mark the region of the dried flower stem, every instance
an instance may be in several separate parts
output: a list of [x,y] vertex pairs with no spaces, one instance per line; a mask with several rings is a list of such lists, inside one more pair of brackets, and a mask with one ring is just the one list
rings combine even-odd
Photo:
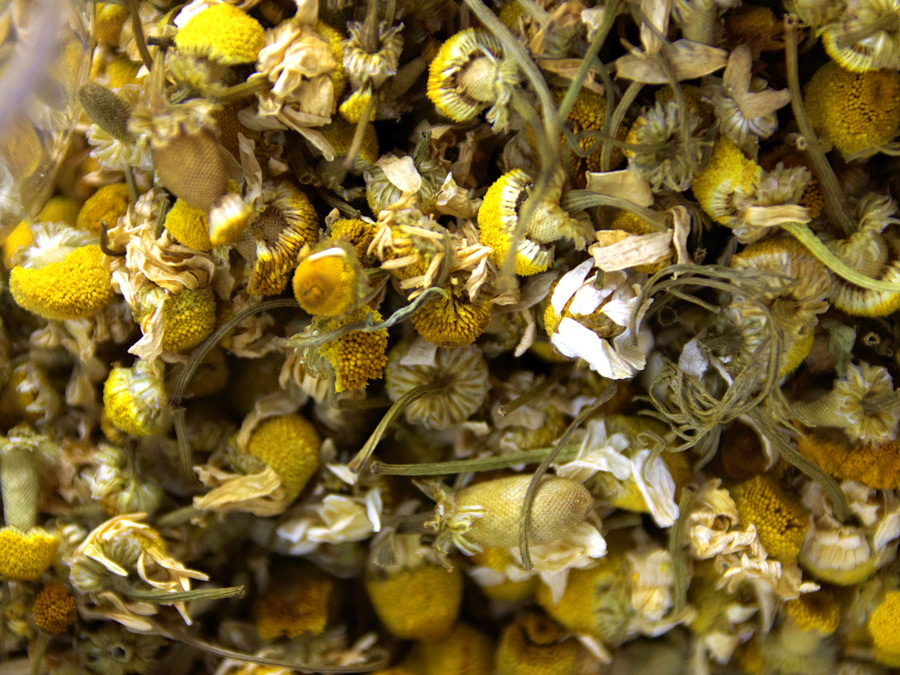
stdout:
[[[608,124],[604,126],[603,132],[609,137],[616,137],[618,129],[625,117],[632,104],[633,104],[644,85],[638,82],[631,82],[626,90],[623,94]],[[611,163],[613,146],[610,142],[605,142],[601,154],[601,172],[609,171]]]
[[150,69],[153,61],[148,49],[142,22],[140,15],[140,9],[138,0],[126,0],[126,4],[132,21],[132,30],[135,42],[142,61],[146,68]]
[[533,566],[530,556],[528,545],[528,530],[530,526],[531,514],[534,499],[541,480],[552,462],[567,444],[574,433],[594,411],[613,397],[617,390],[617,386],[610,381],[603,392],[592,402],[584,407],[556,443],[551,451],[543,460],[535,472],[530,482],[523,501],[522,514],[519,525],[519,547],[523,570],[530,570]]
[[[369,470],[374,475],[425,476],[438,476],[499,470],[521,465],[540,463],[554,448],[550,447],[529,450],[500,456],[442,462],[413,464],[391,464],[374,460],[370,463]],[[581,445],[570,445],[561,450],[557,457],[558,461],[569,461],[577,455]]]
[[689,581],[687,574],[687,566],[684,541],[690,506],[693,498],[693,492],[687,488],[683,488],[679,504],[679,516],[669,532],[668,550],[672,561],[674,581],[673,586],[673,598],[671,612],[672,617],[679,615],[686,604]]
[[373,95],[369,99],[356,125],[350,147],[342,166],[345,171],[352,169],[363,142],[366,126],[370,121],[375,107],[377,96]]
[[101,250],[105,255],[113,257],[125,257],[127,253],[127,250],[117,251],[110,248],[108,240],[108,232],[109,226],[106,220],[101,220],[100,237],[99,245]]
[[567,211],[573,211],[582,210],[598,206],[606,206],[628,211],[649,224],[659,231],[667,230],[666,215],[639,205],[626,199],[597,193],[586,190],[571,190],[564,194],[560,201],[560,205]]
[[562,379],[564,373],[562,369],[557,369],[550,376],[540,383],[529,389],[512,401],[500,406],[497,411],[499,415],[505,416],[511,413],[541,396]]

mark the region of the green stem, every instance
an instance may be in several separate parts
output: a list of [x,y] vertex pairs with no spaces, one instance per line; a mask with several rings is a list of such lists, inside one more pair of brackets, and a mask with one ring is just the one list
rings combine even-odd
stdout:
[[186,602],[200,600],[215,600],[233,597],[243,597],[245,593],[244,585],[235,587],[215,588],[206,588],[173,592],[162,590],[145,590],[126,588],[118,589],[125,595],[132,598],[155,604],[169,604],[177,602]]
[[245,99],[258,93],[261,93],[271,89],[271,84],[266,76],[258,75],[249,78],[244,82],[224,89],[212,98],[216,102],[222,104],[226,104]]
[[[444,462],[413,464],[389,464],[376,460],[372,461],[369,470],[374,475],[425,476],[437,476],[500,470],[520,465],[528,465],[540,462],[555,449],[551,447],[528,450],[515,453],[477,459],[457,460]],[[570,461],[576,457],[581,445],[571,445],[561,450],[557,459],[561,462]]]
[[[619,128],[632,104],[633,104],[644,85],[638,82],[631,82],[626,90],[623,94],[610,120],[608,127],[604,126],[603,133],[610,137],[616,137]],[[613,146],[609,143],[605,142],[601,154],[601,171],[606,172],[610,170]]]
[[649,224],[659,231],[665,231],[667,227],[665,215],[634,203],[629,200],[584,190],[571,190],[564,194],[560,202],[561,207],[568,211],[582,210],[598,206],[606,206],[628,211]]
[[673,586],[673,597],[671,614],[674,618],[680,614],[686,603],[688,586],[687,567],[684,543],[684,535],[689,514],[689,508],[694,494],[688,488],[684,488],[679,503],[679,516],[669,533],[668,551],[672,560],[674,581]]

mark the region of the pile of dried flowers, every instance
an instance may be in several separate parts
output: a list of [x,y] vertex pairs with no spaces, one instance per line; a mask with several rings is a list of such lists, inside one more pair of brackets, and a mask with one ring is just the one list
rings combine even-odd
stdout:
[[900,215],[895,198],[900,110],[900,8],[882,0],[785,0],[785,4],[699,0],[513,0],[490,7],[481,0],[129,0],[92,6],[94,47],[89,80],[77,93],[83,112],[50,201],[2,243],[5,288],[0,303],[0,479],[4,524],[0,532],[0,657],[22,672],[259,675],[376,671],[386,675],[575,675],[579,673],[881,673],[900,666],[900,444],[900,397],[891,380],[900,367]]

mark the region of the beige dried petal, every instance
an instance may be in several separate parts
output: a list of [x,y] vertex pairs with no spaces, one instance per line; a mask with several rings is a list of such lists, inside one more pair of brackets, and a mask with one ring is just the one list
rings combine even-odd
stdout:
[[421,188],[422,178],[415,166],[412,157],[408,156],[398,157],[391,153],[380,158],[376,163],[383,171],[387,180],[402,192],[414,194]]
[[672,215],[674,225],[673,244],[676,254],[676,261],[678,265],[686,264],[690,264],[692,260],[687,248],[687,239],[690,234],[691,224],[691,219],[690,214],[686,207],[680,205],[671,208],[668,212]]
[[194,497],[193,505],[199,509],[221,512],[246,512],[262,517],[281,515],[290,504],[282,487],[280,478],[270,466],[258,474],[244,475],[234,474],[210,465],[194,466],[200,480],[205,486],[214,488],[206,494]]
[[750,206],[745,209],[742,216],[745,222],[750,225],[760,227],[774,227],[788,222],[807,223],[811,220],[808,208],[799,205],[789,204],[771,206]]
[[154,624],[142,617],[155,615],[158,611],[157,607],[149,603],[138,601],[132,601],[127,603],[111,591],[102,591],[93,600],[98,604],[94,606],[83,603],[79,605],[79,613],[82,618],[88,620],[113,620],[123,625],[131,631],[139,633],[150,633],[154,628]]
[[[708,75],[726,66],[727,52],[704,44],[682,39],[663,47],[663,51],[669,60],[673,75],[680,81],[692,79]],[[629,54],[619,58],[616,63],[618,77],[648,84],[666,84],[669,80],[656,58],[649,59],[642,54]]]
[[436,196],[436,209],[439,213],[465,219],[475,218],[480,204],[480,200],[471,200],[468,191],[458,186],[451,173],[448,173]]
[[635,235],[627,234],[623,237],[616,236],[617,241],[608,240],[604,236],[607,232],[611,234],[619,231],[602,231],[595,233],[598,243],[591,245],[589,251],[593,257],[595,266],[606,272],[626,269],[637,265],[650,264],[666,259],[672,255],[671,247],[673,235],[672,229],[661,232],[656,232],[644,235]]
[[[641,0],[640,6],[646,20],[641,22],[640,33],[640,38],[646,54],[651,57],[656,56],[665,44],[665,37],[668,32],[669,19],[671,8],[671,0]],[[651,25],[647,25],[648,20]]]
[[628,169],[604,172],[586,172],[586,189],[591,192],[622,198],[640,206],[647,207],[654,203],[654,195],[648,182],[636,173]]
[[[582,59],[572,58],[547,58],[536,60],[537,65],[543,70],[562,77],[569,80],[575,79],[582,64]],[[582,86],[586,89],[601,94],[605,93],[605,89],[602,84],[597,81],[599,74],[592,66],[588,71]]]
[[163,352],[162,344],[164,335],[164,320],[163,303],[158,303],[152,312],[146,313],[140,322],[142,337],[129,348],[128,352],[142,359],[150,361],[160,356]]

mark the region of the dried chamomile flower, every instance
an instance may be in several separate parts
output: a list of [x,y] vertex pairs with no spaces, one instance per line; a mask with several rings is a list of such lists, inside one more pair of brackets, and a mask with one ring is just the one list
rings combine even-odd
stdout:
[[209,224],[206,211],[202,209],[194,208],[182,199],[177,199],[174,204],[167,212],[164,224],[167,231],[181,244],[200,251],[208,251],[212,249],[213,245],[210,239]]
[[590,275],[595,263],[589,258],[561,277],[552,290],[544,316],[544,325],[554,347],[565,356],[581,358],[588,362],[592,370],[609,379],[629,379],[644,368],[652,340],[648,331],[640,329],[635,336],[628,326],[633,314],[638,327],[648,306],[636,307],[641,286],[624,272],[604,273],[601,288],[596,287],[600,272]]
[[[356,389],[364,389],[369,381],[381,379],[388,361],[386,353],[388,337],[386,328],[376,331],[352,331],[330,341],[317,349],[319,356],[326,361],[335,378],[335,389],[336,393]],[[325,334],[347,325],[363,321],[380,322],[382,318],[381,314],[365,304],[346,315],[314,323],[319,334]]]
[[419,387],[430,385],[443,385],[439,391],[426,391],[409,403],[405,410],[405,418],[412,423],[419,423],[430,429],[446,429],[467,419],[482,405],[488,390],[488,367],[480,350],[474,346],[465,346],[454,349],[436,348],[430,361],[423,363],[407,358],[411,356],[410,343],[400,343],[391,350],[385,370],[385,389],[392,401],[396,401]]
[[319,452],[321,440],[313,425],[298,415],[293,414],[266,418],[254,428],[244,446],[245,452],[274,470],[280,478],[289,503],[296,498],[319,468]]
[[130,462],[125,450],[102,443],[96,455],[97,470],[91,478],[91,496],[98,501],[105,512],[111,516],[141,512],[152,514],[158,509],[164,492],[155,476],[146,472],[138,473],[135,466],[136,459]]
[[632,126],[626,138],[629,145],[625,152],[629,160],[629,168],[649,182],[655,192],[665,189],[681,192],[689,188],[694,177],[706,161],[709,150],[710,142],[697,114],[688,108],[685,112],[680,111],[675,100],[664,104],[657,103],[639,117]]
[[374,261],[368,252],[369,248],[378,228],[376,223],[367,220],[357,219],[339,219],[330,224],[326,234],[329,239],[335,242],[345,241],[354,247],[359,262],[366,268],[374,266]]
[[[606,96],[582,87],[567,117],[567,125],[575,136],[582,132],[601,131],[604,125],[607,103]],[[576,177],[581,177],[581,185],[583,186],[583,175],[585,171],[592,172],[601,171],[602,144],[597,143],[596,139],[586,137],[579,140],[579,147],[585,151],[593,147],[594,151],[585,157],[579,157],[575,152],[570,152],[570,160]],[[624,156],[620,149],[616,148],[611,155],[611,167],[620,164]],[[553,94],[558,105],[562,100],[566,91],[554,89]],[[620,125],[617,135],[618,140],[625,140],[627,130]],[[518,2],[514,0],[503,7],[513,6],[521,7]]]
[[248,262],[250,278],[247,290],[252,295],[274,295],[280,293],[286,288],[289,277],[296,264],[297,257],[304,245],[314,245],[318,239],[318,217],[312,204],[307,195],[286,181],[271,187],[257,209],[257,214],[235,244],[235,248]]
[[900,68],[900,35],[897,24],[898,7],[893,0],[862,0],[855,3],[837,6],[842,8],[838,16],[834,16],[822,30],[822,40],[829,55],[840,65],[850,71],[859,72]]
[[157,361],[148,361],[140,359],[131,367],[113,367],[104,385],[104,416],[116,429],[137,436],[143,436],[163,433],[169,426],[168,405],[168,395],[166,391],[162,365]]
[[[891,197],[870,193],[861,198],[857,205],[857,229],[844,239],[834,239],[826,242],[826,246],[852,268],[874,278],[892,282],[900,281],[900,234],[895,226],[900,224],[896,202]],[[841,278],[835,278],[831,289],[830,300],[835,307],[855,316],[877,317],[886,316],[900,308],[900,293],[862,288]]]
[[326,630],[330,612],[338,591],[334,578],[312,565],[300,564],[276,571],[268,590],[259,600],[256,610],[256,629],[261,639],[268,641],[282,637],[293,638],[303,635],[320,635]]
[[704,211],[719,223],[733,229],[740,243],[753,243],[767,235],[775,225],[785,222],[807,222],[810,216],[805,208],[798,206],[811,173],[804,167],[785,168],[781,163],[771,172],[764,172],[756,162],[746,158],[741,150],[728,137],[720,136],[705,167],[695,176],[692,187],[693,192]]
[[80,229],[87,231],[95,235],[99,235],[104,220],[110,228],[114,227],[120,217],[124,216],[131,201],[127,185],[122,182],[102,187],[93,195],[85,201],[78,214],[75,226]]
[[427,341],[440,347],[453,348],[471,344],[483,333],[491,317],[491,303],[483,295],[473,301],[464,289],[458,286],[449,286],[446,295],[433,297],[411,316],[411,322],[417,333]]
[[39,527],[33,527],[25,531],[12,526],[0,527],[0,576],[15,580],[33,581],[39,578],[54,563],[60,544],[60,537],[56,534],[52,534]]
[[825,471],[836,478],[847,481],[856,481],[869,487],[881,489],[900,489],[900,445],[895,440],[881,443],[851,442],[838,430],[818,429],[800,436],[798,440],[798,450],[814,461]]
[[[437,504],[434,518],[425,525],[439,534],[435,546],[446,552],[452,544],[470,556],[488,547],[513,548],[519,544],[519,528],[524,500],[532,475],[515,475],[473,484],[454,493],[436,484],[433,489]],[[554,476],[544,476],[536,492],[531,512],[528,534],[529,542],[538,545],[555,541],[583,522],[593,505],[593,497],[579,482]]]
[[765,636],[760,646],[761,654],[765,661],[766,666],[779,672],[801,672],[813,674],[818,673],[824,674],[834,672],[837,655],[836,645],[820,632],[815,630],[803,630],[789,622],[784,622],[779,628]]
[[889,591],[870,615],[867,627],[873,642],[875,657],[878,662],[889,667],[900,667],[900,639],[898,639],[898,624],[900,624],[900,591]]
[[348,36],[342,44],[344,70],[352,88],[356,91],[368,88],[380,89],[389,78],[396,73],[403,46],[402,24],[392,26],[384,22],[379,23],[375,41],[377,45],[369,44],[364,36],[364,24],[359,22],[349,22],[347,26]]
[[761,541],[770,555],[783,562],[793,562],[798,556],[809,525],[809,514],[794,494],[781,485],[769,475],[761,475],[753,478],[731,489],[730,491],[740,512],[742,523],[755,525]]
[[235,65],[255,62],[258,54],[265,44],[265,34],[261,24],[238,8],[227,3],[217,3],[192,16],[188,22],[175,34],[175,46],[181,52],[198,57],[206,58],[224,65]]
[[158,654],[166,644],[165,638],[154,635],[145,635],[133,632],[115,623],[104,623],[96,627],[77,631],[74,648],[82,664],[92,672],[112,675],[143,674],[149,673],[159,666]]
[[295,271],[292,284],[294,294],[300,306],[312,316],[337,317],[353,311],[369,289],[366,277],[352,248],[339,245],[325,247],[310,255],[304,255],[301,251],[301,259]]
[[513,602],[527,599],[534,595],[539,583],[539,578],[531,572],[527,572],[515,563],[515,558],[509,550],[499,547],[487,547],[483,551],[476,553],[470,557],[471,566],[467,569],[467,573],[478,585],[483,593],[490,599],[502,602]]
[[382,262],[381,267],[403,283],[414,285],[421,281],[423,288],[434,284],[446,257],[449,235],[448,231],[420,209],[415,203],[411,194],[379,213],[377,229],[367,250]]
[[419,537],[415,535],[397,535],[393,564],[385,568],[379,568],[370,562],[365,573],[365,584],[366,592],[381,622],[391,634],[401,639],[434,642],[447,636],[456,623],[463,594],[463,575],[459,566],[449,570],[439,564],[419,542]]
[[[810,163],[806,155],[794,146],[783,145],[760,155],[759,164],[765,171],[772,172],[779,163],[788,168],[802,166],[811,171]],[[802,206],[807,208],[811,220],[819,217],[824,209],[825,199],[822,187],[815,175],[811,175],[799,203]]]
[[797,628],[803,631],[815,631],[822,635],[830,635],[836,630],[840,622],[841,614],[841,607],[834,592],[828,589],[822,589],[812,593],[803,594],[799,598],[786,602],[784,606],[784,614]]
[[830,393],[806,404],[795,404],[795,410],[811,424],[817,427],[835,427],[843,429],[851,441],[875,444],[882,444],[896,439],[900,417],[900,403],[894,395],[892,378],[886,369],[863,362],[859,366],[849,365],[843,378],[836,380]]
[[417,643],[413,648],[408,659],[404,664],[410,671],[422,675],[492,675],[496,673],[495,666],[494,645],[490,638],[482,632],[463,622],[459,622],[447,636],[435,642]]
[[397,157],[390,155],[381,158],[366,174],[366,197],[372,213],[376,215],[398,202],[403,194],[409,192],[414,193],[416,205],[426,214],[434,214],[438,192],[448,175],[446,168],[431,156],[428,135],[421,135],[411,156]]
[[7,427],[12,427],[23,421],[43,425],[57,418],[63,410],[64,403],[47,374],[46,370],[34,362],[30,361],[16,366],[9,374],[9,378],[0,396],[0,423]]
[[[345,181],[348,171],[344,165],[351,147],[356,128],[341,117],[335,116],[331,123],[317,129],[330,145],[334,152],[334,159],[330,161],[322,158],[316,166],[316,173],[326,186],[349,195],[353,193],[342,185]],[[379,156],[379,144],[374,126],[370,123],[364,126],[362,142],[349,172],[355,175],[372,169]]]
[[769,138],[778,127],[776,111],[790,102],[790,92],[786,90],[775,91],[768,89],[764,79],[751,77],[752,57],[750,47],[741,44],[732,51],[722,79],[710,77],[704,80],[704,99],[713,104],[723,133],[745,151],[751,151],[757,145],[760,138]]
[[749,46],[754,59],[758,59],[762,52],[779,51],[784,50],[784,30],[783,21],[769,7],[752,4],[745,4],[731,8],[724,17],[724,25],[727,44],[745,44]]
[[[201,343],[214,330],[216,323],[216,303],[213,291],[209,286],[195,289],[185,288],[173,293],[155,287],[139,295],[140,308],[135,314],[135,318],[141,325],[143,330],[161,329],[160,345],[163,350],[170,352],[180,352],[191,348]],[[151,317],[156,311],[160,312],[159,324],[155,324]]]
[[467,29],[456,34],[443,43],[437,55],[430,63],[427,89],[428,97],[434,104],[438,112],[458,123],[473,119],[491,105],[486,118],[498,131],[506,128],[509,121],[509,106],[518,82],[518,69],[514,62],[505,57],[500,42],[488,32],[480,29]]
[[10,271],[9,286],[13,298],[19,306],[47,319],[58,320],[84,318],[94,315],[113,300],[114,294],[109,270],[102,265],[103,253],[88,233],[76,230],[60,223],[41,223],[34,230],[35,243],[24,250],[18,264]]
[[478,211],[479,235],[481,242],[493,249],[492,260],[499,268],[503,265],[512,248],[520,217],[531,209],[531,217],[524,227],[524,231],[515,253],[515,273],[524,276],[533,275],[547,270],[554,260],[554,242],[563,239],[570,239],[579,248],[585,247],[591,235],[591,227],[585,220],[568,214],[559,204],[565,178],[561,171],[555,172],[541,202],[528,209],[534,185],[529,175],[521,169],[514,169],[495,181],[488,190]]
[[817,316],[828,309],[826,298],[831,287],[831,276],[826,268],[811,255],[806,248],[794,239],[783,237],[770,238],[751,245],[732,258],[731,265],[734,269],[772,273],[767,293],[760,297],[748,298],[737,289],[726,313],[742,341],[737,353],[722,358],[732,373],[737,374],[748,365],[759,346],[767,338],[767,326],[771,321],[782,338],[782,348],[778,375],[782,376],[796,369],[810,352],[817,323]]
[[566,635],[566,631],[557,623],[542,613],[529,611],[514,620],[504,628],[497,650],[497,675],[574,675],[578,672],[579,654],[580,650],[577,641]]
[[35,598],[32,611],[35,622],[39,627],[50,635],[54,635],[65,632],[68,628],[77,618],[76,602],[75,597],[71,595],[64,584],[57,582],[50,582],[40,591]]
[[806,87],[804,99],[810,122],[822,139],[832,143],[845,156],[851,155],[864,157],[873,154],[895,136],[900,126],[900,75],[894,70],[873,70],[865,72],[853,72],[844,69],[834,62],[830,62],[818,69]]

